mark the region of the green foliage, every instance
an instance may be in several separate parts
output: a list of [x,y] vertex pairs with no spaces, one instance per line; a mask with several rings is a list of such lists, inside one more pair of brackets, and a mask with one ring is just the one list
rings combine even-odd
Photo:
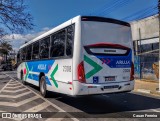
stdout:
[[32,28],[34,25],[32,23],[33,18],[32,17],[30,13],[28,12],[27,11],[27,7],[24,2],[24,0],[0,0],[0,41],[2,38],[3,37],[8,34],[13,34],[17,33],[21,34],[25,32],[24,31],[32,29]]
[[6,55],[8,55],[11,50],[12,52],[12,45],[6,41],[2,41],[0,44],[0,53]]

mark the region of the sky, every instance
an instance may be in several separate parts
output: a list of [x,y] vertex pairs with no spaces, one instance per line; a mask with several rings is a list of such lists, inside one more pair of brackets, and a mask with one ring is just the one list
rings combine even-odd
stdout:
[[24,34],[23,35],[19,34],[13,34],[7,37],[7,38],[11,43],[12,44],[14,49],[17,51],[20,46],[26,41],[28,41],[53,28],[75,16],[80,15],[84,15],[101,16],[106,17],[113,18],[126,21],[131,21],[135,20],[139,17],[143,18],[144,17],[149,16],[156,13],[156,11],[154,7],[156,6],[158,0],[26,0],[26,5],[28,6],[27,11],[29,11],[33,17],[33,22],[36,26],[32,30],[28,31]]

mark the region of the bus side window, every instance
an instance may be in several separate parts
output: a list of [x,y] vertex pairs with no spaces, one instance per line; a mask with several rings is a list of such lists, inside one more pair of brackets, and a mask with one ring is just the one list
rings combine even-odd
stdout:
[[17,56],[17,63],[21,62],[20,61],[20,51],[18,51]]
[[22,47],[21,54],[21,59],[22,61],[26,60],[26,47],[24,47],[23,49]]
[[52,35],[51,39],[52,38],[51,42],[51,46],[50,57],[58,57],[62,56],[60,57],[64,56],[65,41],[65,30],[63,30],[59,32],[53,35]]
[[32,59],[39,59],[39,41],[38,41],[34,43],[33,44],[33,48]]
[[26,51],[27,49],[26,60],[31,60],[31,55],[32,49],[32,45],[27,46],[27,47]]
[[44,59],[42,58],[48,58],[49,56],[49,47],[50,41],[50,37],[48,37],[40,41],[40,58]]
[[74,25],[70,25],[72,26],[67,27],[67,33],[66,46],[66,54],[67,56],[71,56],[73,52],[73,48],[74,34]]

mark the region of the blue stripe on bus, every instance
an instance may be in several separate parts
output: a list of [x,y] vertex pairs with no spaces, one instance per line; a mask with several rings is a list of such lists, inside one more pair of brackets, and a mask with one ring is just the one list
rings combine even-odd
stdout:
[[28,67],[30,71],[35,72],[42,72],[46,74],[47,74],[54,63],[56,61],[52,60],[41,60],[43,61],[39,61],[27,62]]
[[[33,74],[29,74],[28,77],[30,79],[35,80],[33,81],[38,81],[39,83],[39,75]],[[49,78],[46,76],[45,75],[46,84],[51,85]]]
[[132,51],[130,51],[130,53],[126,56],[95,56],[102,61],[102,64],[106,64],[107,65],[111,68],[130,68],[132,63]]

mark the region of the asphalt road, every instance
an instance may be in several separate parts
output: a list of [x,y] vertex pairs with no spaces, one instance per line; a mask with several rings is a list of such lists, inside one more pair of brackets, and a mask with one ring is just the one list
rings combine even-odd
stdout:
[[[2,94],[0,96],[0,112],[6,111],[7,112],[14,110],[13,111],[17,109],[17,113],[18,111],[22,111],[32,112],[33,110],[39,112],[59,112],[57,111],[67,112],[67,115],[62,118],[56,118],[56,120],[82,120],[91,121],[95,120],[95,121],[99,120],[103,121],[104,120],[112,121],[131,120],[138,120],[143,121],[160,120],[160,118],[128,118],[131,117],[139,115],[152,114],[160,116],[160,97],[133,92],[129,93],[110,94],[100,95],[81,97],[71,97],[66,95],[49,92],[50,96],[49,97],[45,99],[42,97],[40,95],[38,88],[30,84],[28,84],[24,86],[20,83],[18,83],[22,81],[16,78],[16,72],[12,71],[13,72],[0,72],[0,89]],[[5,99],[5,97],[8,98],[8,97],[2,95],[9,95],[9,91],[4,91],[11,87],[12,87],[11,89],[15,91],[17,96],[17,99]],[[18,101],[18,108],[13,107],[9,107],[6,103],[3,103],[7,100],[7,102]],[[34,105],[38,105],[41,109],[33,109]],[[28,101],[27,103],[27,98],[32,99],[32,101]],[[31,93],[26,94],[27,90]],[[29,94],[29,96],[33,95],[33,97],[27,97]],[[16,91],[17,89],[21,91],[17,92]],[[20,87],[20,85],[22,86],[24,87]],[[6,104],[5,106],[2,104]],[[46,118],[46,120],[50,120],[48,119]],[[8,84],[7,86],[5,85]],[[14,87],[15,89],[12,88]],[[34,102],[33,100],[34,97]]]

